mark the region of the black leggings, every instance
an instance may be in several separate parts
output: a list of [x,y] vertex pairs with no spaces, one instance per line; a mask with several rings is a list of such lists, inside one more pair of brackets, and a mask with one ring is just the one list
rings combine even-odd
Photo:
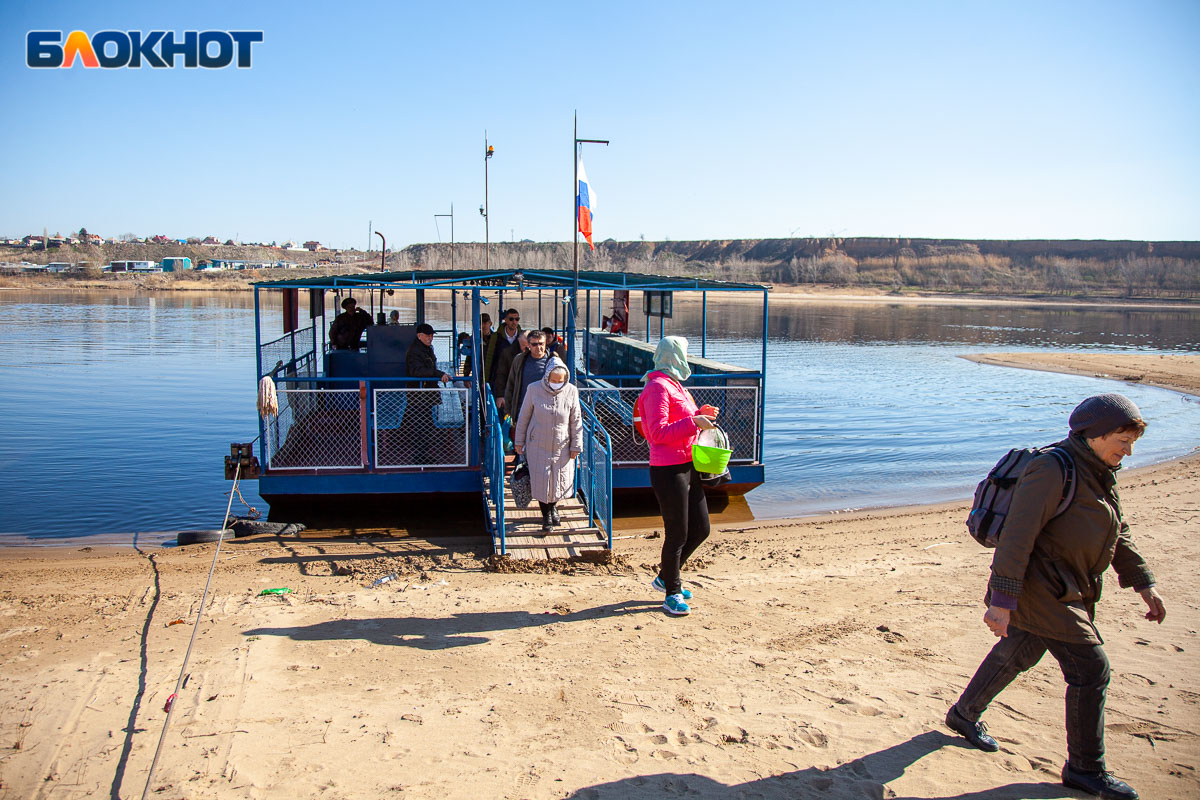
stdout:
[[709,535],[710,528],[707,502],[700,479],[691,462],[681,464],[649,467],[650,482],[658,501],[664,524],[664,540],[659,574],[669,595],[681,593],[680,568]]

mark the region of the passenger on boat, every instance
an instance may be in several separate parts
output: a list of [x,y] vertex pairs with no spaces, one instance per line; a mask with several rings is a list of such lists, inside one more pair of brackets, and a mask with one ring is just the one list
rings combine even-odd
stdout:
[[567,364],[568,357],[566,348],[561,338],[557,335],[552,327],[544,327],[542,330],[546,337],[547,347],[547,352]]
[[389,315],[388,320],[388,326],[398,326],[400,323],[399,310],[392,310]]
[[336,317],[330,327],[329,334],[330,342],[334,349],[347,350],[360,350],[361,338],[363,333],[373,322],[369,313],[357,307],[356,299],[349,297],[342,301],[341,307],[345,310]]
[[1020,674],[1036,665],[1048,650],[1058,662],[1066,682],[1066,734],[1068,757],[1062,771],[1063,785],[1100,797],[1136,800],[1138,793],[1107,771],[1104,743],[1104,712],[1111,669],[1093,618],[1102,587],[1102,573],[1113,566],[1120,586],[1137,590],[1148,608],[1145,619],[1162,624],[1166,608],[1155,587],[1155,577],[1129,537],[1116,488],[1116,473],[1147,425],[1135,403],[1120,394],[1104,394],[1085,399],[1069,416],[1070,435],[1058,444],[1074,464],[1075,495],[1064,512],[1054,516],[1064,492],[1064,468],[1052,452],[1035,457],[1018,481],[992,563],[983,621],[998,640],[948,714],[945,723],[979,749],[994,753],[1000,746],[979,719],[994,698]]
[[546,351],[545,335],[539,330],[535,329],[524,335],[528,348],[516,357],[512,363],[505,389],[505,407],[511,410],[511,415],[515,424],[528,389],[542,379],[550,363],[551,357]]
[[[499,410],[505,410],[505,392],[510,369],[513,361],[525,348],[521,337],[520,314],[514,307],[505,311],[505,325],[493,339],[492,347],[494,351],[492,363],[492,371],[489,375],[494,396]],[[515,410],[509,408],[510,414]]]
[[[425,322],[416,327],[416,338],[406,353],[406,372],[408,377],[413,378],[423,377],[438,378],[443,384],[449,382],[453,377],[438,368],[436,356],[432,346],[434,328]],[[437,381],[427,381],[417,384],[422,388],[437,388]]]
[[482,313],[480,316],[480,331],[482,370],[482,380],[486,384],[490,371],[490,363],[488,359],[488,351],[493,335],[492,321],[489,313]]
[[549,366],[542,378],[529,387],[520,408],[519,419],[514,429],[514,449],[518,455],[524,455],[528,466],[532,497],[538,501],[542,511],[543,532],[549,532],[562,523],[556,503],[571,495],[574,489],[575,460],[582,450],[582,416],[577,388],[569,383],[569,375],[566,365],[556,358],[549,358]]
[[457,341],[457,352],[458,362],[461,366],[461,374],[465,376],[470,376],[472,367],[473,343],[470,334],[464,331],[459,333]]
[[668,336],[660,340],[654,355],[654,368],[641,378],[646,384],[639,398],[644,433],[649,446],[649,478],[664,520],[664,537],[659,575],[653,581],[652,588],[665,594],[663,609],[673,616],[682,616],[691,612],[687,601],[692,593],[682,587],[680,572],[682,565],[708,537],[710,530],[707,502],[699,474],[692,464],[692,448],[701,430],[713,428],[716,409],[706,405],[702,413],[689,392],[681,384],[692,375],[687,359],[687,341],[684,337]]

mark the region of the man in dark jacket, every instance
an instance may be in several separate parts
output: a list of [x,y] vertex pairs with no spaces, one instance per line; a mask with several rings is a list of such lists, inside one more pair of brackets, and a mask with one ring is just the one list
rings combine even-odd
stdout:
[[[442,383],[447,383],[452,379],[450,375],[441,371],[437,365],[437,360],[432,345],[434,330],[430,325],[423,323],[416,327],[416,337],[406,354],[406,375],[411,378],[422,377],[439,378]],[[427,381],[418,385],[424,388],[436,388],[437,381]]]
[[1063,785],[1105,798],[1136,800],[1137,792],[1107,771],[1104,758],[1104,706],[1111,671],[1094,618],[1102,587],[1102,574],[1111,564],[1121,586],[1137,590],[1148,607],[1147,620],[1162,623],[1166,609],[1155,587],[1155,578],[1129,536],[1117,492],[1115,474],[1146,426],[1136,405],[1120,394],[1104,394],[1086,399],[1070,415],[1071,436],[1057,445],[1069,454],[1074,464],[1076,489],[1073,501],[1060,515],[1054,516],[1064,492],[1064,470],[1052,453],[1037,456],[1019,478],[993,560],[984,622],[999,639],[947,716],[946,724],[980,749],[994,753],[1000,746],[978,719],[991,702],[1016,676],[1034,666],[1048,650],[1057,659],[1068,686],[1066,700],[1068,760],[1062,771]]
[[505,325],[493,335],[489,348],[493,351],[489,378],[491,387],[499,410],[505,410],[505,393],[508,376],[513,361],[523,350],[522,331],[519,324],[520,316],[516,309],[508,309],[505,313]]
[[[415,465],[441,463],[434,452],[432,410],[441,403],[439,393],[430,391],[409,391],[402,424],[409,455],[408,463]],[[453,378],[439,369],[432,345],[434,330],[430,325],[423,323],[416,327],[416,337],[406,353],[406,372],[408,377],[439,379],[443,385]],[[410,388],[433,389],[438,387],[438,380],[426,380],[416,384],[408,384]]]
[[489,373],[490,363],[488,359],[488,349],[494,334],[490,314],[484,313],[480,315],[480,342],[478,346],[478,351],[480,355],[482,367],[481,374],[481,383],[487,383],[489,378]]
[[373,324],[370,314],[363,310],[358,308],[354,298],[348,297],[342,301],[341,305],[344,311],[336,317],[331,325],[329,333],[330,342],[334,349],[349,350],[359,350],[361,337],[366,328]]
[[504,402],[515,426],[528,387],[538,382],[543,378],[551,357],[546,350],[545,335],[539,330],[535,329],[526,333],[527,350],[521,353],[513,360],[506,383]]

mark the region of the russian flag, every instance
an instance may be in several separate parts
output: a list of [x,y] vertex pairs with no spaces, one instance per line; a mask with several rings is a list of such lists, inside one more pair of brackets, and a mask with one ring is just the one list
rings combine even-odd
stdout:
[[592,250],[595,250],[592,237],[593,231],[592,222],[596,201],[595,193],[590,187],[582,159],[578,157],[577,214],[577,224],[579,232],[583,235]]

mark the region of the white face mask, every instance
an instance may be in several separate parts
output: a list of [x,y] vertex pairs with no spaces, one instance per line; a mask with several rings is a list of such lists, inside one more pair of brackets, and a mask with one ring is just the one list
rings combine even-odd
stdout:
[[548,382],[550,388],[554,391],[559,391],[566,385],[566,381],[559,381],[557,382],[553,381]]

